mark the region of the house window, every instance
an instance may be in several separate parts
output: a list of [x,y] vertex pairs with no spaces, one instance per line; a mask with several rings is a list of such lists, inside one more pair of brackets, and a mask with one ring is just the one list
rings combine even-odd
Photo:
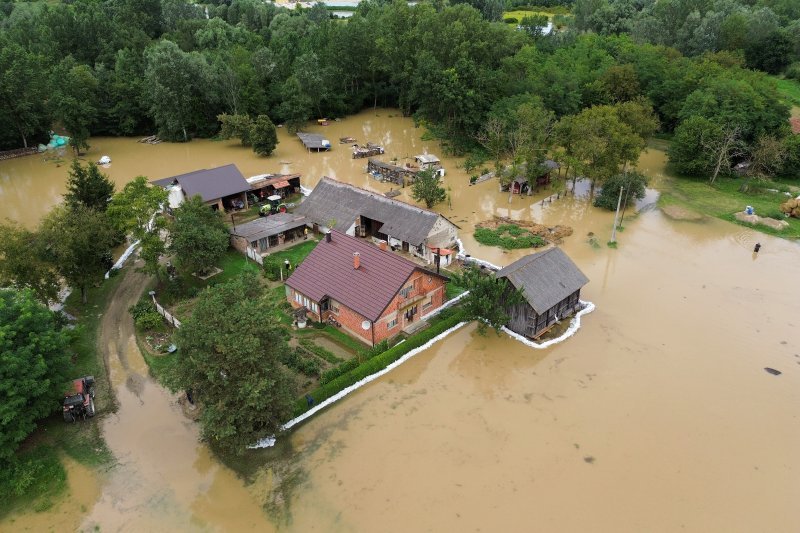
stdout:
[[338,314],[339,312],[339,306],[338,302],[334,301],[335,300],[330,300],[330,310],[335,313]]
[[432,301],[428,301],[427,303],[423,304],[422,309],[425,310],[429,309],[432,305]]
[[413,289],[413,283],[412,285],[401,289],[400,294],[403,298],[408,298],[410,294]]
[[391,329],[397,326],[398,322],[397,318],[394,319],[387,323],[387,329]]

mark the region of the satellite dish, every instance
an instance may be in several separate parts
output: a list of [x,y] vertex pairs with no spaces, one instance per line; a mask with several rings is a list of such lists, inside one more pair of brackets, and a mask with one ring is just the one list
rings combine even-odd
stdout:
[[362,329],[367,330],[369,330],[371,326],[371,324],[369,320],[364,320],[361,325]]

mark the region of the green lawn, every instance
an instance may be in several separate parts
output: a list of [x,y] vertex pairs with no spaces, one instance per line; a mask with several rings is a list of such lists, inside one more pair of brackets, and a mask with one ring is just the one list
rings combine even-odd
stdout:
[[311,237],[306,241],[302,241],[301,243],[294,246],[269,255],[265,259],[269,258],[272,261],[276,261],[281,264],[283,264],[285,260],[289,260],[293,269],[301,262],[305,259],[308,254],[313,250],[318,241]]
[[[745,180],[741,178],[719,178],[713,186],[706,181],[687,178],[677,178],[670,181],[659,199],[659,205],[679,204],[704,214],[746,226],[762,232],[791,239],[800,239],[800,219],[783,217],[778,206],[788,198],[780,192],[743,193],[739,189]],[[753,226],[737,221],[733,216],[735,212],[743,211],[747,205],[753,206],[758,216],[769,216],[786,221],[791,225],[786,229],[779,232],[761,224]],[[777,180],[773,187],[777,189],[785,189],[789,186],[800,186],[800,180]]]
[[772,76],[772,77],[776,82],[778,90],[790,105],[795,106],[800,106],[800,82],[789,79],[783,79]]

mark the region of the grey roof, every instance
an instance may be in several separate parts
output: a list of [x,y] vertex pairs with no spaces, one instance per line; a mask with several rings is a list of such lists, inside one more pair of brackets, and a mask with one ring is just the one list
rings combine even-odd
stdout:
[[151,184],[167,187],[177,182],[188,197],[200,195],[205,202],[251,190],[250,186],[234,163],[220,167],[200,170],[154,181]]
[[323,142],[327,140],[323,135],[310,133],[306,133],[298,132],[297,135],[303,143],[307,148],[320,149],[328,149],[331,147],[329,143],[324,145]]
[[379,231],[399,240],[418,246],[424,242],[440,217],[449,224],[456,226],[440,214],[389,198],[324,176],[311,193],[294,212],[305,216],[311,221],[327,228],[331,221],[335,219],[335,227],[346,232],[360,215],[383,223]]
[[415,156],[415,159],[419,161],[421,163],[436,163],[440,162],[439,158],[437,156],[430,154],[423,154]]
[[514,287],[523,291],[524,297],[538,314],[542,314],[577,290],[583,287],[589,280],[560,248],[555,247],[545,251],[529,255],[518,260],[497,272],[495,277],[508,279]]
[[261,217],[255,220],[242,224],[237,225],[235,229],[231,227],[229,230],[232,235],[243,237],[250,242],[282,233],[289,230],[306,225],[306,218],[292,213],[278,213],[265,217]]

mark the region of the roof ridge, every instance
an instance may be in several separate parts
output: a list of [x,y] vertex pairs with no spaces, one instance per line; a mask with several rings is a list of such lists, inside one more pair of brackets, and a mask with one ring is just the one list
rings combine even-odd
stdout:
[[417,209],[422,212],[428,213],[446,218],[441,214],[432,210],[424,208],[399,200],[388,198],[381,194],[361,187],[344,182],[328,176],[323,176],[321,180],[327,180],[332,183],[353,189],[363,194],[369,195],[381,201],[384,201],[389,203],[393,203],[413,209]]

